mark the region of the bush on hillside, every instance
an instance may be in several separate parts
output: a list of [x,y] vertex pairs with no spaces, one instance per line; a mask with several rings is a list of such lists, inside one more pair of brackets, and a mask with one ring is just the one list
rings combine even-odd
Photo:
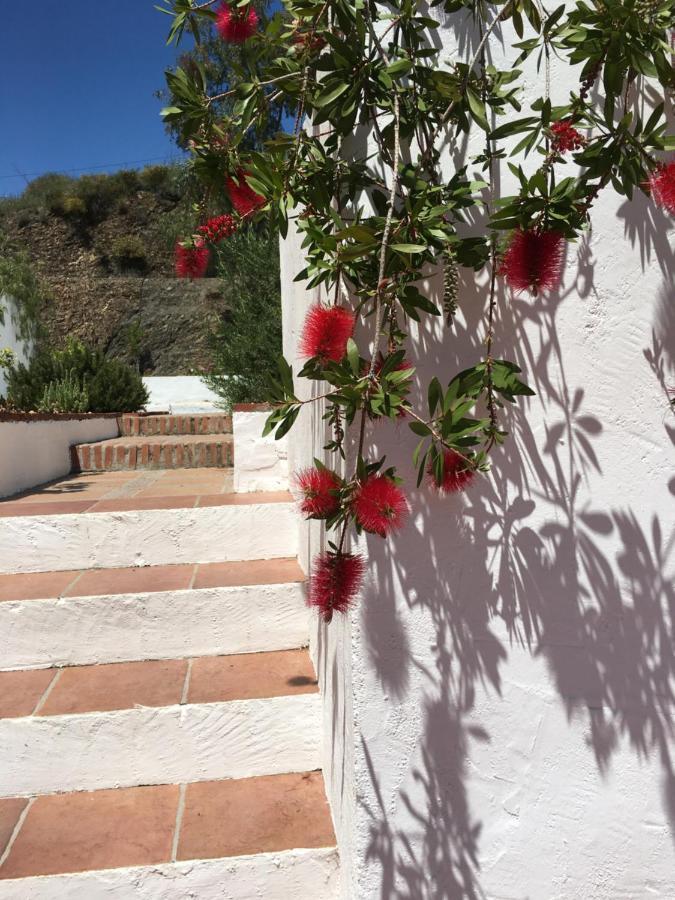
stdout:
[[28,365],[20,364],[8,372],[7,404],[12,408],[23,411],[37,411],[44,402],[60,391],[59,397],[75,395],[74,385],[76,381],[82,395],[87,393],[87,412],[132,412],[143,408],[148,400],[148,394],[140,376],[133,368],[119,361],[107,359],[101,351],[92,349],[72,338],[63,350],[39,350]]
[[115,266],[121,273],[130,272],[137,272],[142,273],[148,270],[148,255],[146,247],[141,238],[135,235],[123,235],[113,239],[109,252],[109,256]]
[[225,313],[211,337],[212,372],[202,377],[205,383],[223,399],[223,404],[228,410],[236,403],[264,401],[268,392],[268,379],[276,370],[277,360],[282,351],[281,310],[278,233],[272,229],[259,230],[250,228],[233,236],[219,246],[216,265],[219,275],[227,280],[231,301],[229,310]]

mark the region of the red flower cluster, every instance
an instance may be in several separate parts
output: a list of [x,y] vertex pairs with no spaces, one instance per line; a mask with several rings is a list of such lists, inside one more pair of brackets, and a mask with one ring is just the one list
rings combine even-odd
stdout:
[[447,447],[443,453],[443,473],[440,483],[437,479],[432,465],[430,463],[427,471],[432,483],[441,494],[453,493],[462,491],[472,482],[475,476],[475,471],[471,469],[461,455]]
[[209,249],[205,246],[203,242],[197,243],[191,247],[185,247],[180,242],[175,245],[175,267],[176,275],[180,278],[200,279],[204,277],[208,267],[210,256]]
[[237,229],[235,221],[231,215],[227,214],[215,217],[209,219],[197,229],[198,233],[202,235],[207,241],[215,244],[231,236]]
[[330,623],[334,612],[344,613],[349,609],[359,590],[365,567],[362,556],[342,552],[326,551],[316,557],[310,579],[308,605],[318,609],[325,622]]
[[247,174],[243,169],[238,169],[236,173],[236,180],[229,176],[226,180],[226,187],[232,204],[237,213],[243,217],[248,216],[260,207],[265,204],[265,198],[255,192],[247,183],[245,179]]
[[520,229],[514,232],[502,261],[499,274],[505,277],[511,288],[515,291],[531,290],[535,296],[541,291],[555,289],[560,283],[564,258],[565,242],[563,234],[556,231],[538,231],[532,230],[524,231]]
[[218,11],[216,25],[218,31],[223,40],[237,44],[243,43],[255,33],[259,20],[258,16],[252,5],[240,9],[225,2]]
[[393,531],[400,529],[408,511],[408,506],[404,492],[388,477],[380,475],[371,475],[359,487],[353,500],[353,510],[358,523],[366,531],[377,534],[384,538]]
[[308,50],[311,52],[315,52],[323,48],[326,44],[326,41],[322,36],[314,34],[313,36],[311,31],[305,32],[297,32],[292,36],[293,44],[303,50]]
[[553,135],[553,148],[558,154],[581,149],[585,145],[586,141],[582,134],[568,121],[564,120],[554,122],[551,126],[551,131]]
[[300,341],[300,352],[307,358],[318,357],[324,364],[330,360],[338,362],[345,356],[348,339],[352,336],[355,318],[352,311],[342,306],[324,306],[317,304],[310,308],[306,317]]
[[313,467],[302,470],[296,474],[295,479],[296,486],[301,495],[300,510],[307,518],[318,519],[328,519],[339,509],[339,499],[338,495],[341,485],[341,480],[337,474],[330,470],[323,468]]
[[675,160],[666,165],[664,164],[657,167],[651,174],[649,180],[649,185],[653,198],[657,204],[667,210],[670,214],[675,214]]

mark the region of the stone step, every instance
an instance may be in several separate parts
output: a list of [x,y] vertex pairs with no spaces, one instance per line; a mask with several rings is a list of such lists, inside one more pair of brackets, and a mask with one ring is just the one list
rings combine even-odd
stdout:
[[305,772],[182,784],[175,783],[0,800],[0,900],[127,900],[184,900],[189,897],[205,900],[288,900],[337,900],[339,893],[338,856],[321,772]]
[[175,436],[120,437],[93,443],[85,443],[71,447],[72,471],[77,472],[157,469],[204,468],[233,467],[234,447],[232,434],[204,435],[187,434]]
[[[107,499],[71,500],[68,495],[52,502],[39,494],[0,503],[0,573],[11,573],[230,561],[279,558],[297,556],[297,532],[293,497],[287,492],[272,493],[123,496]],[[71,480],[75,497],[78,482]]]
[[232,434],[232,417],[224,414],[205,414],[185,415],[155,414],[125,414],[119,418],[120,434],[124,436],[179,435]]
[[[306,646],[309,633],[309,615],[305,601],[302,571],[295,559],[272,559],[240,562],[44,572],[0,575],[0,633],[2,637],[1,669],[10,670],[146,660],[156,660],[292,649]],[[37,690],[45,674],[35,674]]]
[[320,767],[321,716],[315,674],[307,649],[260,653],[5,672],[0,674],[0,797],[24,796],[74,790],[95,790],[113,787],[233,778],[302,771]]

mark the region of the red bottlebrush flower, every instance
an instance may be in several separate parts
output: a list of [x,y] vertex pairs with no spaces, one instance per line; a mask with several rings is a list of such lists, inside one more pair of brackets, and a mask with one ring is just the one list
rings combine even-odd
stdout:
[[194,246],[187,247],[178,242],[175,247],[175,269],[177,277],[182,278],[198,279],[204,277],[208,267],[210,256],[209,249],[202,243],[195,243]]
[[385,537],[393,531],[400,529],[408,511],[408,506],[404,492],[389,477],[378,475],[371,475],[359,487],[354,497],[352,506],[356,519],[364,530]]
[[576,128],[567,120],[553,122],[550,129],[553,136],[553,149],[560,154],[580,149],[585,146],[586,140]]
[[328,623],[332,620],[333,612],[346,613],[358,593],[365,568],[365,564],[362,556],[341,552],[327,551],[320,554],[315,558],[310,580],[308,605],[317,608],[324,620]]
[[216,27],[222,39],[229,42],[237,44],[243,43],[255,33],[259,20],[258,16],[254,8],[250,5],[242,9],[237,8],[225,3],[218,9]]
[[667,210],[670,214],[675,214],[675,160],[666,165],[664,164],[657,167],[651,174],[649,178],[649,185],[653,198],[657,204]]
[[236,232],[237,228],[234,218],[230,215],[227,214],[215,217],[209,219],[197,229],[198,233],[202,235],[208,241],[215,244],[229,237]]
[[255,192],[247,183],[245,179],[247,174],[244,170],[238,169],[236,175],[236,180],[230,176],[226,180],[226,187],[231,201],[234,208],[239,215],[243,217],[248,216],[260,207],[265,204],[265,198]]
[[330,470],[313,467],[302,470],[296,474],[295,479],[296,486],[301,495],[300,510],[307,518],[318,519],[328,519],[339,509],[339,500],[338,493],[341,486],[341,480],[337,474]]
[[311,52],[316,52],[320,50],[326,45],[326,41],[322,36],[314,34],[314,36],[311,31],[303,32],[298,31],[292,36],[293,44],[303,50],[308,50]]
[[427,471],[432,483],[441,494],[455,493],[463,490],[474,480],[475,472],[462,457],[461,455],[453,450],[446,448],[443,453],[443,474],[440,483],[437,479],[432,465],[430,463]]
[[324,306],[317,304],[310,308],[306,317],[300,342],[300,352],[307,358],[317,357],[324,363],[331,361],[339,362],[345,356],[348,339],[352,336],[355,318],[352,311],[342,306]]
[[519,229],[513,233],[511,240],[502,260],[499,274],[503,276],[514,291],[531,290],[536,296],[540,291],[555,289],[560,283],[564,258],[565,242],[563,234],[556,231],[524,231]]

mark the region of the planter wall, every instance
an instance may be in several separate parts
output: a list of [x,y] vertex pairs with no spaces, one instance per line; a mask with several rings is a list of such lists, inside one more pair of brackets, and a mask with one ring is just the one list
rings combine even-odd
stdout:
[[85,416],[63,416],[21,415],[0,417],[0,497],[6,497],[39,484],[67,475],[71,469],[70,448],[73,444],[102,440],[115,437],[120,433],[116,415],[103,416],[94,414]]

